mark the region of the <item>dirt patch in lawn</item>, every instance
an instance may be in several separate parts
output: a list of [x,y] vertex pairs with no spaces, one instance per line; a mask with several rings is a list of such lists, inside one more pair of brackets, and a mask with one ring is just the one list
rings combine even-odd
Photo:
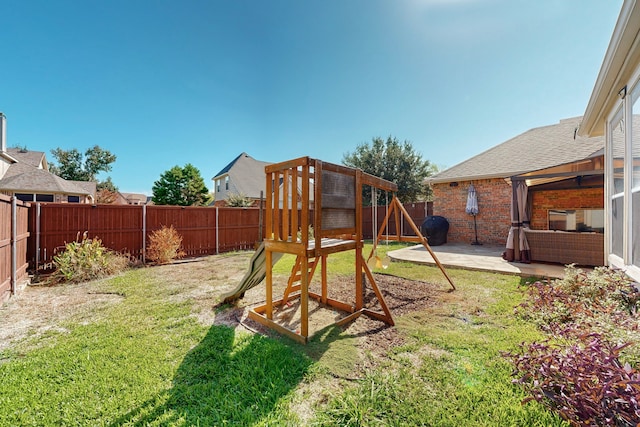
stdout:
[[100,291],[99,281],[79,284],[60,286],[28,286],[0,307],[0,351],[9,347],[16,341],[29,337],[40,337],[48,331],[65,330],[64,323],[73,317],[75,321],[84,322],[94,321],[99,317],[104,308],[121,301],[123,297],[118,294]]
[[[157,281],[167,290],[171,300],[192,302],[194,316],[204,325],[224,324],[234,328],[268,334],[275,334],[247,318],[248,308],[263,303],[266,297],[263,284],[246,292],[245,297],[233,305],[220,305],[220,295],[234,288],[246,272],[252,253],[246,252],[204,257],[180,261],[169,265],[146,268],[150,279]],[[62,328],[65,320],[90,321],[98,317],[103,309],[122,300],[120,295],[99,291],[104,287],[98,281],[80,284],[51,287],[41,286],[30,286],[0,308],[0,352],[18,340]],[[375,273],[375,280],[392,314],[396,318],[408,313],[427,309],[447,299],[448,289],[442,286]],[[342,334],[353,339],[360,354],[359,368],[364,368],[377,363],[376,359],[384,357],[388,350],[403,343],[404,339],[394,327],[366,316],[360,317],[341,328]],[[338,276],[329,280],[329,297],[351,304],[355,303],[355,279],[351,276]],[[310,331],[319,331],[347,314],[310,302]],[[293,299],[287,309],[276,313],[285,324],[293,330],[299,322],[299,300]],[[366,285],[364,297],[365,306],[380,312],[381,308],[370,285]],[[285,289],[288,276],[274,276],[274,297],[279,298]],[[320,292],[318,279],[314,279],[311,286],[312,291]]]

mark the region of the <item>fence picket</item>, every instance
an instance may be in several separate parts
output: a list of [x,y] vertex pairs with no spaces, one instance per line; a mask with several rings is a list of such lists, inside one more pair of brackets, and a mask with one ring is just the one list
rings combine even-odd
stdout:
[[0,303],[6,301],[11,295],[16,293],[19,285],[27,279],[27,241],[29,236],[28,219],[28,215],[29,211],[28,204],[21,202],[16,199],[0,194]]

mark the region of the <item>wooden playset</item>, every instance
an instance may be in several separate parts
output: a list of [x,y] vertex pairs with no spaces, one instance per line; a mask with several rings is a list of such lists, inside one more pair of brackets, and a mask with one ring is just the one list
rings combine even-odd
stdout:
[[[309,301],[310,297],[322,305],[347,314],[334,323],[345,324],[364,314],[393,326],[393,318],[373,275],[363,256],[362,204],[362,187],[368,186],[395,194],[398,185],[353,168],[329,163],[307,157],[304,157],[266,166],[266,199],[265,222],[266,238],[252,259],[252,267],[245,278],[247,283],[227,296],[225,302],[242,296],[245,290],[265,279],[265,303],[248,311],[248,317],[300,342],[306,343],[310,337],[309,322]],[[327,274],[327,259],[329,255],[345,251],[355,251],[354,274],[354,304],[329,297]],[[454,285],[428,244],[395,196],[394,196],[369,258],[371,258],[391,216],[395,212],[397,235],[386,237],[392,240],[422,243],[429,251],[454,290]],[[296,255],[296,261],[283,295],[278,299],[274,298],[273,266],[283,253]],[[277,312],[288,306],[293,299],[299,299],[299,329],[292,330],[277,322]],[[363,300],[365,282],[364,275],[378,300],[380,312],[365,307]],[[406,216],[417,236],[400,236],[399,213]],[[310,291],[310,283],[318,265],[320,266],[320,293]]]

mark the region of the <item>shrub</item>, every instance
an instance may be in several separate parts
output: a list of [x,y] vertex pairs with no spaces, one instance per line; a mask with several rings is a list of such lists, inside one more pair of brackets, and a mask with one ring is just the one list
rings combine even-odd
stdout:
[[566,270],[564,279],[551,282],[539,281],[530,286],[527,300],[516,308],[516,315],[533,322],[550,335],[550,339],[542,343],[521,344],[520,354],[506,353],[516,367],[514,374],[520,377],[513,381],[520,384],[533,396],[524,401],[535,400],[548,406],[574,425],[609,425],[628,426],[635,425],[640,418],[640,374],[634,367],[640,359],[640,331],[640,320],[637,307],[640,293],[632,281],[620,271],[602,267],[587,273],[570,265]]
[[629,344],[613,345],[597,334],[581,336],[576,344],[564,348],[543,343],[533,343],[527,346],[523,345],[523,355],[511,355],[521,377],[513,382],[523,385],[532,396],[524,401],[535,400],[555,410],[565,419],[576,425],[590,426],[597,425],[635,426],[640,418],[640,373],[627,363],[623,365],[619,362],[620,351]]
[[97,238],[91,239],[87,238],[87,234],[85,231],[81,240],[77,239],[76,241],[66,244],[64,251],[54,257],[53,260],[56,269],[52,277],[55,282],[82,282],[96,279],[119,273],[129,266],[129,260],[126,256],[110,250],[104,247],[101,240]]
[[530,286],[527,300],[516,308],[516,314],[525,319],[532,321],[541,329],[549,334],[575,338],[588,330],[602,334],[608,339],[618,342],[627,341],[640,341],[640,336],[637,332],[640,327],[637,307],[640,295],[633,282],[621,271],[603,267],[599,267],[588,273],[569,265],[566,270],[564,279],[551,282],[538,281]]
[[252,199],[245,195],[240,193],[231,193],[227,195],[226,204],[229,207],[252,207],[254,203]]
[[171,262],[184,256],[186,254],[181,250],[182,238],[176,230],[171,226],[167,227],[163,225],[161,228],[152,232],[149,237],[149,244],[146,251],[146,258],[151,261],[157,264],[166,264]]

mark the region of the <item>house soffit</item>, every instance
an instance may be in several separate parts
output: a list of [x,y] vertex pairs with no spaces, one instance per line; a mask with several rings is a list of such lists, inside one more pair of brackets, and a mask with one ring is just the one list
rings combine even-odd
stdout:
[[511,181],[526,181],[528,187],[574,178],[579,176],[604,175],[604,155],[600,155],[591,158],[530,172],[511,177]]

